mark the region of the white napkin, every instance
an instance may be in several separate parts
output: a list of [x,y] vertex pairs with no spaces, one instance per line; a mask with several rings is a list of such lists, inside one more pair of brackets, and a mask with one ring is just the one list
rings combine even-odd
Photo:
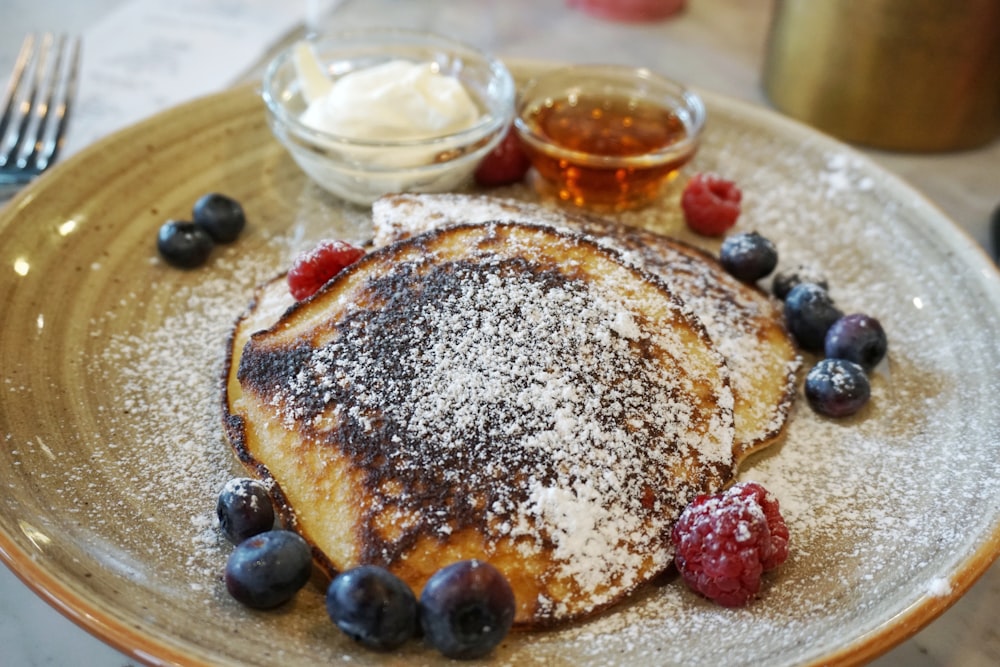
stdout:
[[279,41],[303,23],[331,10],[340,0],[138,0],[129,0],[83,35],[82,66],[78,98],[62,154],[64,158],[110,133],[179,103],[223,89],[232,84]]

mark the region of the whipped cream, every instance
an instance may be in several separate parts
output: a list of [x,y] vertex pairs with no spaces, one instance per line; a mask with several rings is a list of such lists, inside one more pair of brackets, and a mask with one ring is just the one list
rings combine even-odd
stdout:
[[490,111],[481,107],[458,77],[441,72],[439,64],[396,59],[331,77],[329,69],[317,56],[309,42],[300,42],[293,47],[292,58],[299,89],[307,107],[297,116],[302,126],[321,133],[308,139],[323,150],[292,152],[294,159],[320,185],[340,198],[366,206],[379,196],[391,192],[441,192],[455,189],[468,177],[481,154],[493,146],[472,140],[461,131],[475,127]]
[[427,139],[447,135],[472,127],[480,117],[480,110],[460,81],[454,77],[442,74],[435,63],[417,63],[401,60],[393,60],[349,73],[337,79],[324,92],[321,87],[310,83],[310,89],[323,91],[311,101],[299,120],[314,129],[350,139],[406,141]]

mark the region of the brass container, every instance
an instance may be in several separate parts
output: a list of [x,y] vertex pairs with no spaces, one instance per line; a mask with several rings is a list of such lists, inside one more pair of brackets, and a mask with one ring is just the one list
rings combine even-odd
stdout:
[[931,152],[972,148],[1000,136],[1000,0],[776,0],[762,78],[765,91],[778,110],[848,142],[891,150]]

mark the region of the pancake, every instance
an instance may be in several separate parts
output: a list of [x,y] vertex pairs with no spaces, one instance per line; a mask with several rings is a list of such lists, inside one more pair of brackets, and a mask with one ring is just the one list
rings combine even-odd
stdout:
[[284,308],[283,280],[266,287],[234,332],[225,395],[227,433],[242,462],[257,476],[270,483],[284,519],[313,545],[317,562],[331,573],[365,562],[381,565],[396,573],[418,593],[432,572],[456,560],[479,557],[503,571],[516,593],[516,627],[541,628],[587,616],[609,606],[665,570],[671,562],[670,528],[693,496],[719,489],[734,478],[732,399],[726,366],[704,329],[661,280],[623,261],[620,254],[584,236],[534,224],[458,224],[411,237],[370,253],[329,282],[318,294],[289,308],[272,327],[250,334]]
[[374,243],[376,247],[428,230],[460,222],[523,220],[586,233],[621,251],[632,263],[662,278],[703,323],[715,345],[727,360],[735,401],[735,427],[734,456],[737,462],[772,443],[781,434],[794,398],[796,374],[801,362],[798,352],[784,325],[780,305],[764,291],[737,281],[710,254],[676,239],[608,220],[515,200],[463,194],[402,194],[383,197],[373,205]]

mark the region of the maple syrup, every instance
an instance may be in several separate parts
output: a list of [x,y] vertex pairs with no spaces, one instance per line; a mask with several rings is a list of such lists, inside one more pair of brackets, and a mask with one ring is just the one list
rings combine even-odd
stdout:
[[664,187],[695,154],[705,121],[705,107],[699,96],[681,84],[646,69],[614,65],[572,65],[547,71],[534,78],[522,89],[514,124],[535,169],[532,176],[540,193],[580,207],[612,212],[639,207],[662,195]]
[[620,94],[603,95],[574,94],[559,98],[546,98],[522,111],[520,118],[525,148],[538,174],[536,182],[542,191],[577,206],[600,209],[621,210],[639,207],[655,199],[696,151],[697,143],[684,119],[674,110],[654,100]]

